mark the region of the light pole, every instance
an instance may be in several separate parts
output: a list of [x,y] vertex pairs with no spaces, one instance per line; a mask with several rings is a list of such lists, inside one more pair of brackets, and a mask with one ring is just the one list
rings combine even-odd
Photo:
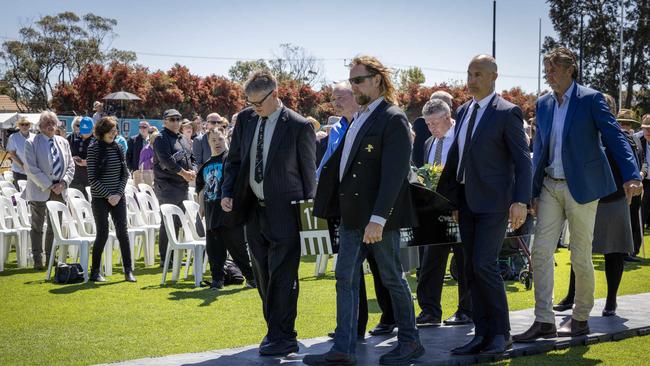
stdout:
[[492,57],[496,58],[496,43],[495,39],[496,33],[496,0],[493,0],[493,31],[492,50]]

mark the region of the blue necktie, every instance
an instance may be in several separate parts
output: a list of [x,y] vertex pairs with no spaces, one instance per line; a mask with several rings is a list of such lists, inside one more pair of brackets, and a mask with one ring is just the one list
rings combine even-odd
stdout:
[[50,148],[52,156],[52,168],[53,176],[57,179],[61,177],[63,166],[59,152],[58,148],[55,146],[54,139],[50,137],[49,142]]

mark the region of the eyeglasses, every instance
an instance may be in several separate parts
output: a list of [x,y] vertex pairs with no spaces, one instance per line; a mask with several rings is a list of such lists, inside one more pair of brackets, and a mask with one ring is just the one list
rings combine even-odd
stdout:
[[367,74],[369,75],[364,75],[351,78],[348,79],[349,83],[357,85],[362,83],[366,80],[365,79],[373,77],[378,74]]
[[208,120],[207,123],[210,124],[216,124],[220,121],[214,120]]
[[246,98],[246,103],[253,106],[257,107],[261,107],[265,100],[272,94],[274,90],[272,90],[267,94],[258,102],[253,102],[247,99]]
[[179,117],[171,117],[167,118],[168,121],[173,122],[180,122],[181,120],[181,118]]
[[148,127],[146,126],[139,126],[139,129],[148,129]]

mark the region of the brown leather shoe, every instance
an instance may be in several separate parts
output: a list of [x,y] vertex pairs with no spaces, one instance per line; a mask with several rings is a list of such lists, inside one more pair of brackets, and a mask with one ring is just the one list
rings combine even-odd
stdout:
[[584,335],[589,334],[590,330],[589,328],[588,321],[579,321],[572,318],[570,320],[561,325],[557,332],[558,336],[563,337],[575,337]]
[[532,325],[526,332],[516,335],[512,337],[513,341],[516,342],[526,343],[533,342],[541,338],[545,339],[557,337],[557,329],[555,323],[544,323],[535,321]]

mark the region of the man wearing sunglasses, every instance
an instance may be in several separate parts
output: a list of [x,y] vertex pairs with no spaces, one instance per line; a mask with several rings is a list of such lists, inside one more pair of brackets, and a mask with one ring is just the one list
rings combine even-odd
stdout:
[[[192,144],[193,154],[197,167],[199,167],[205,162],[211,158],[211,150],[208,141],[207,133],[198,136],[194,139],[194,143]],[[222,117],[217,113],[209,113],[206,119],[207,127],[207,131],[211,131],[221,123]]]
[[[196,178],[195,169],[192,157],[181,145],[180,124],[183,116],[175,109],[165,110],[163,117],[163,123],[164,127],[158,138],[154,142],[154,190],[160,204],[172,204],[184,209],[183,201],[187,196],[189,182]],[[159,251],[162,265],[165,260],[168,238],[162,221],[159,236]],[[175,229],[177,232],[181,222],[175,222]]]
[[291,202],[313,198],[315,191],[315,157],[316,143],[314,130],[306,119],[283,105],[279,99],[276,79],[267,71],[256,71],[245,84],[246,99],[250,107],[239,112],[225,166],[221,205],[225,212],[233,212],[236,218],[245,220],[248,242],[253,258],[253,267],[267,325],[267,333],[258,349],[261,356],[285,355],[298,351],[295,327],[298,292],[298,269],[300,261],[300,247],[297,211]]
[[400,228],[412,227],[416,222],[415,211],[411,199],[407,177],[410,170],[411,141],[409,124],[406,115],[397,106],[395,89],[391,80],[390,70],[372,56],[361,56],[353,59],[350,70],[350,81],[355,99],[360,108],[341,143],[322,169],[314,205],[314,215],[331,220],[340,217],[339,238],[339,250],[336,269],[337,311],[337,325],[334,337],[334,344],[329,352],[318,355],[308,355],[302,361],[309,365],[350,365],[356,362],[355,354],[361,265],[370,252],[374,256],[382,282],[389,292],[398,329],[398,343],[396,347],[380,357],[380,364],[408,364],[425,353],[416,327],[414,308],[410,289],[402,273],[402,266],[400,262]]

